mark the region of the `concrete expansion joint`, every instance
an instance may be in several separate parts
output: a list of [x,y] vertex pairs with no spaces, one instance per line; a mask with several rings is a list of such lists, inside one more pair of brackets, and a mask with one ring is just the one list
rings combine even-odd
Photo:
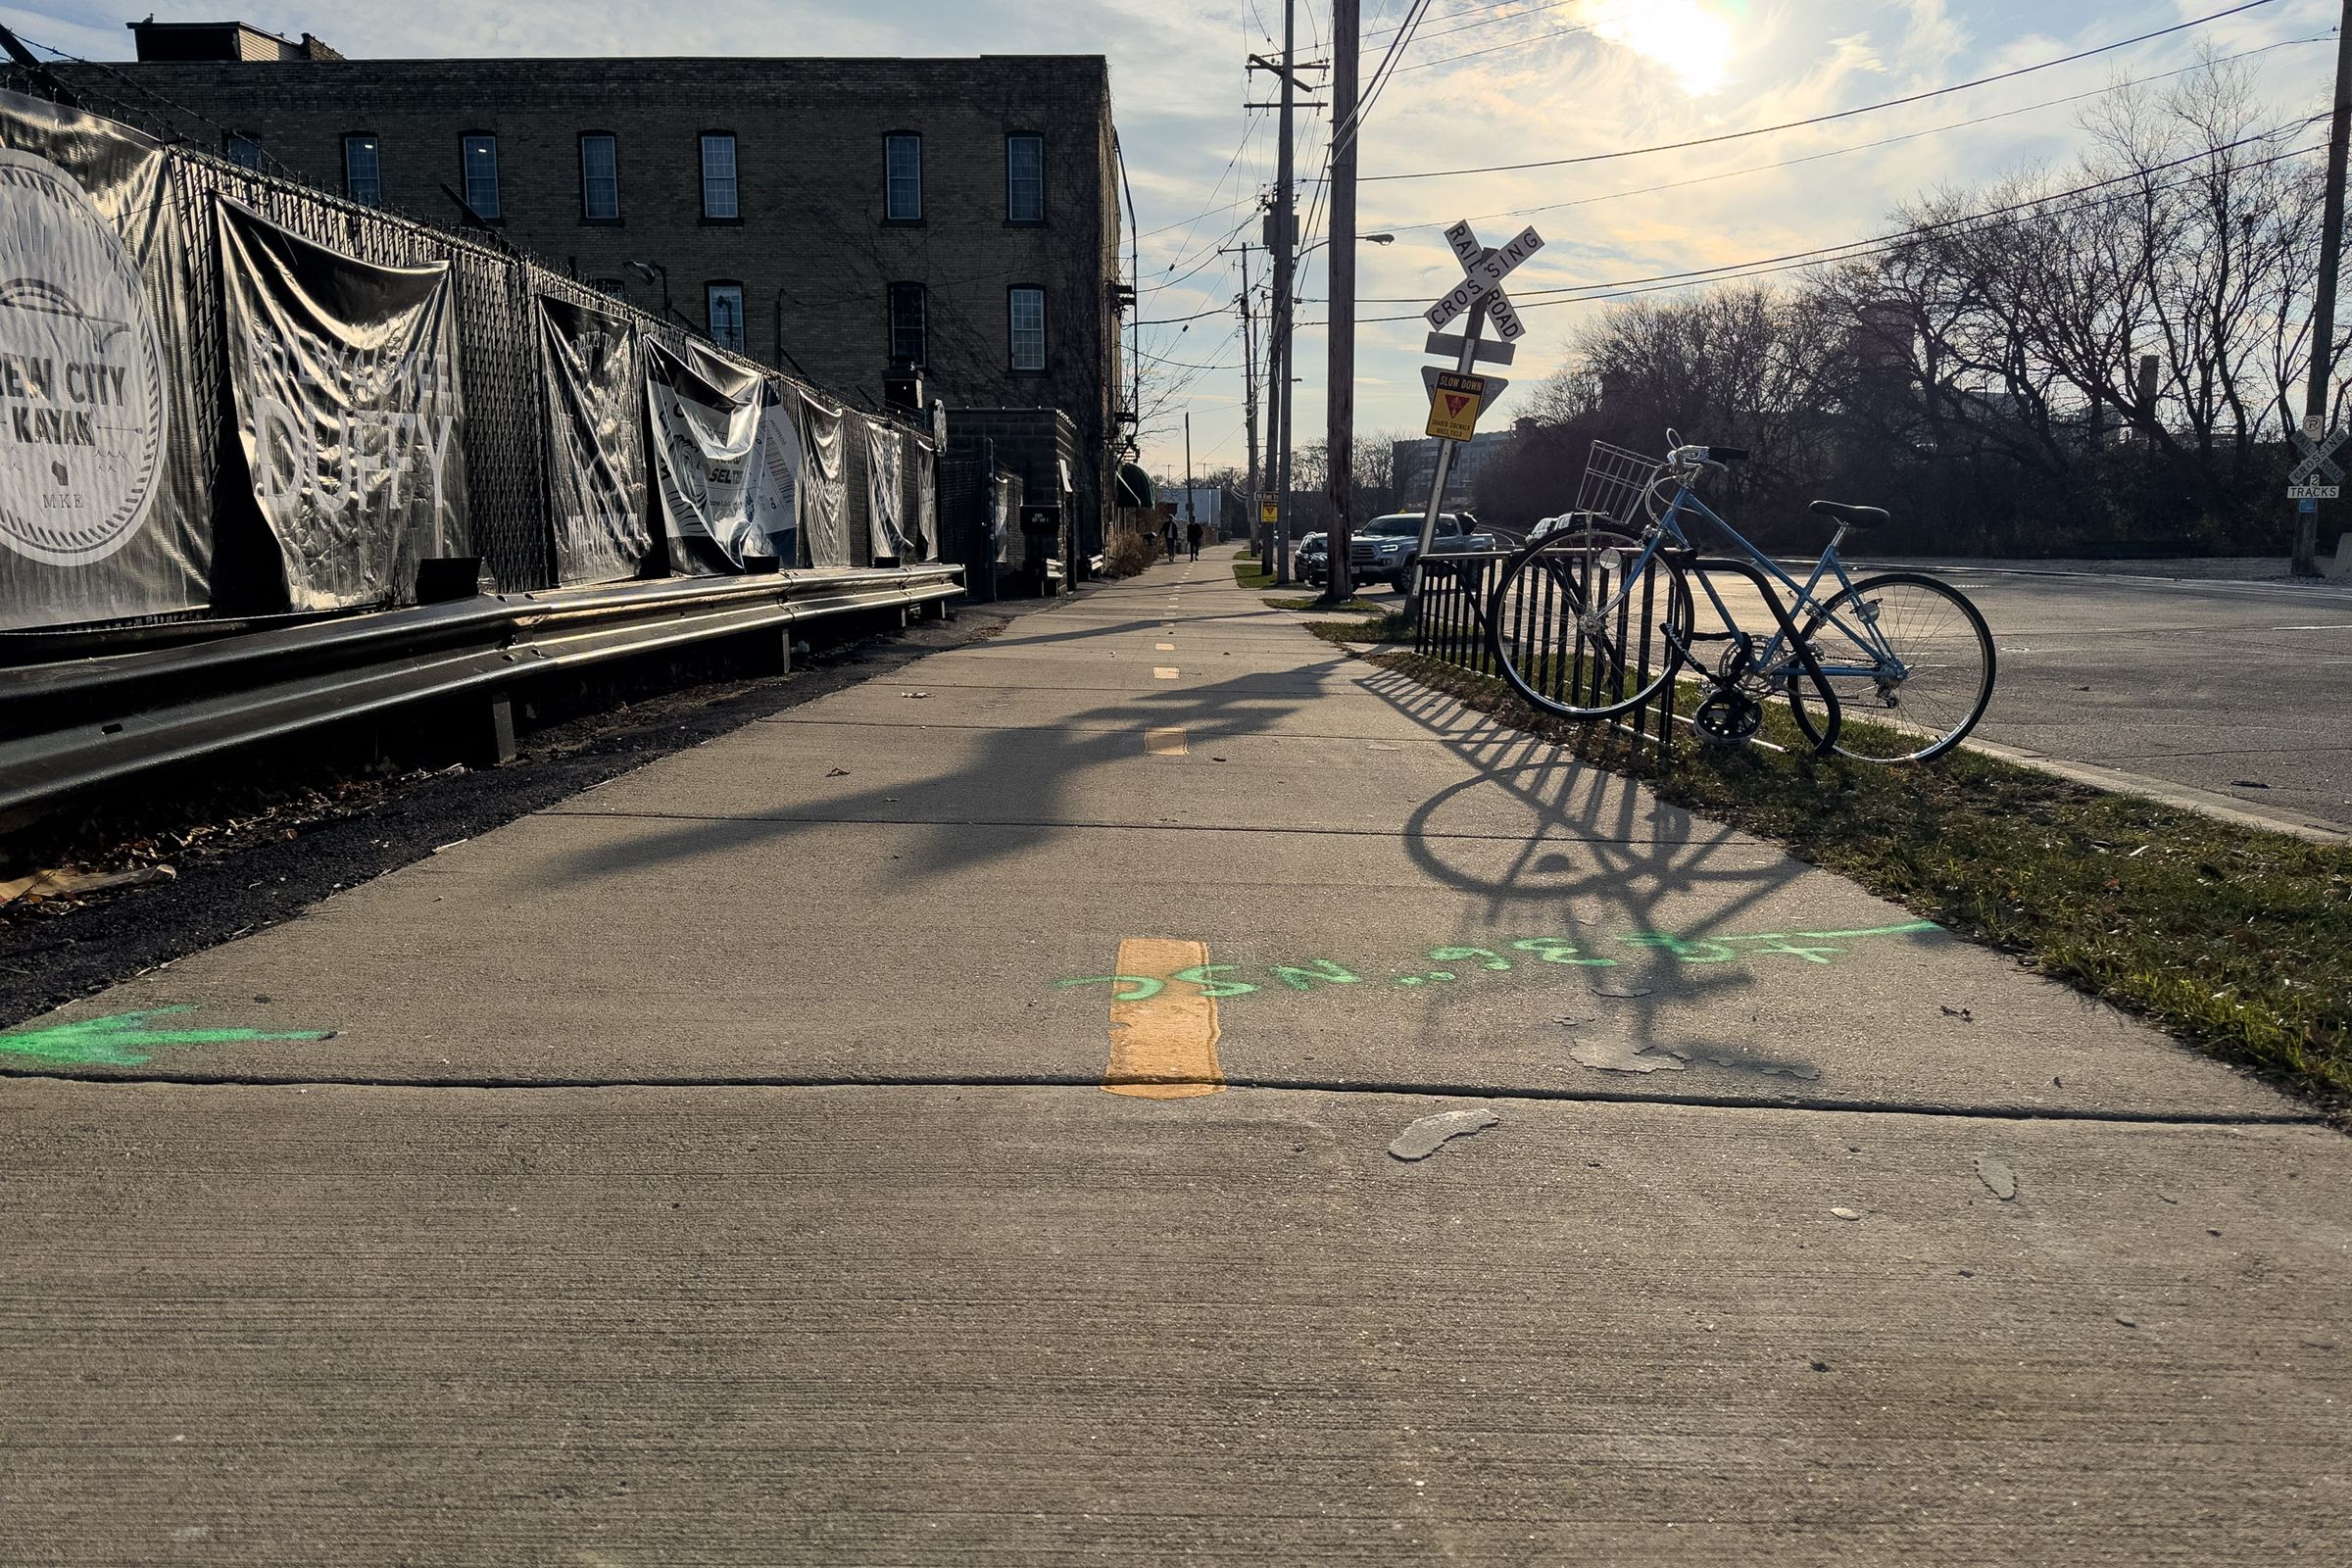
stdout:
[[[851,816],[700,813],[649,810],[571,808],[567,802],[531,813],[538,817],[757,824],[786,823],[807,826],[888,826],[1034,829],[1043,828],[1148,833],[1250,834],[1407,839],[1416,842],[1528,842],[1526,834],[1505,832],[1408,832],[1393,826],[1361,827],[1164,822],[1149,823],[1103,819],[1050,819],[859,815]],[[1544,843],[1599,844],[1638,847],[1703,845],[1712,848],[1764,848],[1764,841],[1731,833],[1715,838],[1557,833],[1545,836]]]
[[[1776,1112],[1793,1115],[1879,1115],[1977,1121],[2050,1122],[2185,1127],[2329,1126],[2328,1116],[2317,1110],[2206,1114],[2085,1107],[1939,1104],[1935,1102],[1789,1097],[1769,1100],[1684,1092],[1651,1094],[1565,1088],[1487,1086],[1423,1082],[1226,1076],[1220,1080],[1224,1090],[1502,1102],[1652,1105],[1680,1109]],[[1104,1085],[1101,1074],[838,1075],[643,1076],[627,1078],[527,1078],[447,1075],[409,1079],[351,1076],[274,1077],[188,1072],[95,1076],[0,1069],[0,1080],[91,1086],[218,1088],[276,1091],[317,1089],[531,1092],[811,1089],[815,1090],[1065,1089],[1098,1095]]]

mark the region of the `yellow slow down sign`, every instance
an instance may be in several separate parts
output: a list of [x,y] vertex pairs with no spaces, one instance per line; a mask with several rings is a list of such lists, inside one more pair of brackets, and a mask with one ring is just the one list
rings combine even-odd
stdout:
[[1484,401],[1485,382],[1482,376],[1452,372],[1441,372],[1436,375],[1426,432],[1428,436],[1456,441],[1469,441],[1475,433],[1476,422]]

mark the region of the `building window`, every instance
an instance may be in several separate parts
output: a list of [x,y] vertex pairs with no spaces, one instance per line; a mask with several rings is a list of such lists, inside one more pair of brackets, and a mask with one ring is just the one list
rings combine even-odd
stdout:
[[262,152],[259,142],[250,136],[231,132],[226,135],[224,149],[226,159],[237,166],[258,171],[262,166]]
[[1006,141],[1006,220],[1016,223],[1038,223],[1044,220],[1043,136],[1022,134],[1009,136]]
[[926,319],[926,297],[924,285],[917,283],[894,283],[889,286],[890,357],[915,367],[924,366],[927,356]]
[[344,170],[347,197],[356,203],[372,207],[381,205],[379,141],[375,135],[355,133],[343,137]]
[[1017,286],[1009,289],[1009,336],[1011,368],[1015,370],[1043,370],[1046,366],[1045,291],[1041,287]]
[[705,133],[701,137],[703,215],[708,220],[738,220],[739,214],[736,139],[732,133]]
[[894,133],[886,136],[886,220],[902,221],[914,221],[922,219],[921,161],[920,136],[912,133]]
[[462,137],[462,153],[465,197],[467,205],[476,216],[485,220],[498,220],[501,215],[496,137],[488,134],[471,134]]
[[584,220],[609,221],[619,220],[616,137],[609,133],[583,133],[579,139],[582,214]]
[[707,311],[710,336],[721,347],[740,352],[745,347],[745,333],[743,288],[739,283],[714,283],[707,286]]

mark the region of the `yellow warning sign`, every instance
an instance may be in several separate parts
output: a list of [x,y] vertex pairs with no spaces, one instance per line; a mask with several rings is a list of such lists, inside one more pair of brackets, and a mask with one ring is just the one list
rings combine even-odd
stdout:
[[1262,499],[1260,507],[1261,523],[1273,524],[1279,521],[1279,511],[1277,501],[1270,499]]
[[1440,372],[1436,377],[1425,434],[1432,437],[1466,442],[1474,437],[1477,418],[1484,403],[1485,377],[1453,372]]

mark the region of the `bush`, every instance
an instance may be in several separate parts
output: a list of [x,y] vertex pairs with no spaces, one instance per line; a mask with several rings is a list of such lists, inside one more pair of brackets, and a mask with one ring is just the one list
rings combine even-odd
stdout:
[[1105,569],[1112,578],[1137,575],[1164,555],[1164,545],[1160,535],[1132,529],[1115,529],[1107,540],[1104,553]]

